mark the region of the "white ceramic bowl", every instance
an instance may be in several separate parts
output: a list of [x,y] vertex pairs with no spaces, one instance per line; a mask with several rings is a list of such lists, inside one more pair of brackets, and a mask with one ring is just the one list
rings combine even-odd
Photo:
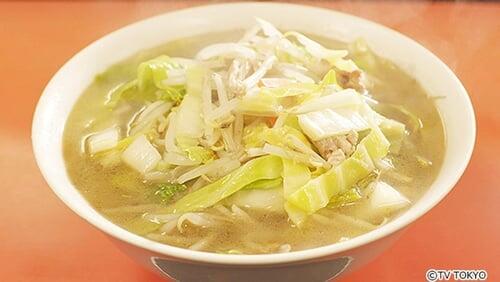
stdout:
[[[416,42],[394,31],[369,21],[338,12],[298,5],[262,3],[237,3],[205,6],[163,14],[131,25],[114,32],[91,44],[76,55],[59,70],[49,83],[40,99],[34,116],[32,138],[36,159],[45,178],[52,189],[73,211],[110,236],[121,248],[143,264],[161,273],[183,281],[211,280],[266,281],[322,281],[353,269],[363,264],[386,249],[395,238],[399,231],[435,206],[454,186],[462,174],[471,156],[475,139],[475,120],[472,106],[464,87],[450,69],[434,55]],[[269,20],[284,30],[296,30],[348,41],[360,37],[364,37],[376,53],[391,60],[414,76],[431,95],[447,96],[437,101],[437,106],[444,122],[446,134],[446,150],[443,165],[438,177],[425,195],[404,214],[382,227],[348,241],[313,249],[283,254],[251,255],[229,255],[199,252],[173,247],[149,240],[122,229],[96,212],[75,188],[67,175],[62,153],[62,138],[66,119],[79,96],[92,81],[95,75],[105,70],[110,66],[142,50],[157,46],[170,40],[215,31],[232,30],[252,26],[255,16]]]

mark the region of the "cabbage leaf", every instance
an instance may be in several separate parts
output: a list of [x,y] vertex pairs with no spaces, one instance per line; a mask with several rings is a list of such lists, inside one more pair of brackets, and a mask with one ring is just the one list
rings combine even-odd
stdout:
[[256,189],[270,189],[275,188],[282,185],[283,181],[284,180],[280,177],[281,178],[269,179],[264,179],[256,181],[244,187],[243,189],[247,190]]
[[282,166],[282,162],[279,157],[271,156],[264,156],[249,161],[239,168],[222,178],[196,191],[186,195],[169,208],[169,211],[175,213],[182,213],[202,210],[211,206],[228,197],[252,183],[264,179],[274,179],[281,176]]
[[317,59],[327,61],[331,65],[340,70],[350,72],[357,70],[359,69],[352,60],[343,58],[348,55],[348,50],[337,50],[329,49],[316,42],[312,40],[300,33],[293,31],[289,32],[285,33],[285,37],[295,37],[300,44],[302,44],[305,49],[310,56]]
[[137,78],[134,79],[126,83],[121,84],[111,90],[108,95],[108,100],[105,105],[113,109],[121,99],[128,98],[137,98],[145,100],[159,100],[172,101],[178,103],[181,101],[186,93],[185,85],[169,85],[165,83],[168,77],[168,71],[174,69],[182,69],[185,67],[164,54],[158,57],[141,63],[137,69]]
[[184,151],[189,159],[196,162],[205,164],[211,161],[215,158],[215,155],[213,151],[209,149],[205,148],[201,146],[192,146],[185,149],[184,150]]
[[280,98],[273,95],[269,95],[259,92],[255,94],[248,94],[244,96],[241,102],[236,108],[236,111],[245,114],[257,116],[278,116],[280,112],[282,112],[284,108],[281,104]]
[[360,180],[368,176],[375,168],[373,162],[382,158],[387,154],[390,144],[381,131],[375,127],[371,131],[358,145],[353,155],[336,167],[331,169],[325,173],[311,180],[288,197],[287,202],[299,208],[309,215],[326,206],[330,201],[332,197],[346,191],[351,188]]
[[334,84],[334,85],[338,85],[336,77],[336,73],[335,70],[331,69],[326,73],[322,79],[319,84],[322,87],[326,87],[326,86]]
[[285,159],[283,157],[283,181],[284,195],[286,199],[298,189],[305,184],[311,179],[311,173],[309,169],[306,165],[295,162],[293,160]]
[[379,126],[381,130],[390,142],[391,144],[389,150],[390,152],[395,154],[399,153],[401,147],[404,139],[406,135],[405,125],[399,122],[392,119],[385,119],[381,121]]
[[347,107],[345,108],[337,109],[333,110],[328,108],[323,110],[311,112],[299,115],[298,116],[298,120],[301,128],[306,135],[313,140],[318,140],[337,135],[345,134],[353,130],[357,132],[368,129],[370,125],[364,115],[355,107]]
[[142,63],[139,66],[137,71],[138,75],[138,86],[140,91],[146,92],[151,90],[162,89],[167,89],[165,82],[168,77],[168,70],[173,69],[178,69],[183,67],[174,61],[169,57],[165,55],[162,55],[158,57]]
[[329,202],[328,207],[332,208],[336,208],[348,205],[353,203],[357,201],[362,198],[362,196],[358,189],[356,187],[348,190],[338,195],[332,197]]
[[[286,201],[291,195],[308,182],[311,178],[311,172],[307,166],[293,161],[294,160],[284,159],[283,157],[283,193]],[[291,203],[285,202],[284,208],[288,215],[290,219],[295,225],[300,227],[304,222],[308,215],[302,210]]]
[[262,147],[266,143],[282,147],[291,147],[289,139],[283,137],[292,135],[298,138],[302,143],[306,144],[306,146],[311,147],[311,145],[306,136],[299,130],[291,126],[285,124],[284,126],[277,128],[270,128],[263,122],[251,126],[247,126],[244,131],[243,139],[243,143],[245,148],[249,148]]

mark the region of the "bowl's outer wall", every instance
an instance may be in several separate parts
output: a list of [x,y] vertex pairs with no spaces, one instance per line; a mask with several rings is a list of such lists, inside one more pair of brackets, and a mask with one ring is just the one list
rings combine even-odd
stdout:
[[339,278],[355,270],[371,261],[392,245],[399,237],[404,230],[400,231],[358,248],[339,253],[300,262],[265,266],[237,266],[226,264],[195,263],[153,252],[142,249],[122,241],[113,240],[122,251],[126,253],[136,261],[145,266],[150,270],[168,279],[186,282],[196,282],[202,280],[206,282],[234,281],[243,282],[274,282],[278,281],[297,282],[321,282]]
[[[57,195],[79,215],[113,237],[136,246],[146,253],[153,252],[192,261],[226,265],[264,265],[302,261],[338,254],[350,255],[355,248],[360,253],[370,243],[394,233],[419,217],[439,202],[451,189],[465,169],[472,151],[475,135],[474,114],[467,94],[458,80],[446,66],[428,51],[413,41],[397,33],[367,21],[347,15],[326,10],[294,5],[259,3],[245,4],[229,4],[201,7],[163,15],[143,21],[113,33],[92,44],[74,57],[54,76],[42,95],[35,114],[32,135],[34,149],[37,162],[46,180]],[[272,21],[282,28],[303,31],[313,30],[319,35],[327,35],[348,40],[359,36],[364,37],[376,52],[394,61],[414,75],[432,95],[447,96],[436,103],[446,125],[447,146],[443,168],[438,178],[422,199],[403,215],[376,230],[347,241],[315,249],[285,254],[243,256],[233,256],[196,252],[175,248],[145,239],[122,229],[105,219],[91,207],[72,185],[66,173],[62,152],[62,137],[65,121],[78,96],[92,80],[95,74],[104,70],[109,66],[143,49],[155,46],[165,41],[216,29],[225,30],[250,26],[255,15]],[[364,260],[356,258],[353,264]]]

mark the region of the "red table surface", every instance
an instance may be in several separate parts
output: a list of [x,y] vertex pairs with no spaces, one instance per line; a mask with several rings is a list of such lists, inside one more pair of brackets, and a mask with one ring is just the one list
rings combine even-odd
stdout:
[[[0,2],[0,215],[0,280],[7,281],[160,281],[160,278],[144,269],[118,250],[105,235],[70,211],[51,191],[41,176],[34,161],[30,140],[30,130],[33,111],[44,86],[61,65],[80,49],[102,36],[120,27],[146,17],[181,8],[203,4],[208,1],[162,2],[119,1],[115,2]],[[499,97],[500,85],[500,3],[464,2],[339,2],[313,1],[304,4],[320,6],[353,14],[384,24],[413,38],[434,52],[457,73],[471,96],[477,116],[478,132],[477,142],[471,162],[464,175],[449,196],[435,208],[408,228],[395,245],[374,261],[356,272],[345,277],[343,281],[423,281],[427,268],[450,269],[487,269],[491,281],[499,281],[500,237],[499,215],[500,187],[499,139],[500,133]]]

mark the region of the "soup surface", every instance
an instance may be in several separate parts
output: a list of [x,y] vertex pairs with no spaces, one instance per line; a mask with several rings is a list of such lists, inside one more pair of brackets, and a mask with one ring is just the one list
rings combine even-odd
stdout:
[[[280,111],[266,108],[275,101],[253,101],[248,93],[241,93],[231,88],[230,76],[234,66],[234,53],[216,56],[206,51],[204,57],[198,52],[205,47],[220,42],[238,42],[244,31],[209,34],[173,41],[157,48],[145,51],[113,66],[97,76],[75,105],[66,124],[63,149],[68,173],[76,187],[95,209],[111,221],[132,232],[166,244],[195,250],[234,254],[251,254],[296,251],[325,245],[349,239],[370,231],[386,223],[403,212],[424,194],[439,172],[444,150],[443,126],[433,101],[416,81],[393,64],[375,55],[360,41],[348,44],[311,36],[325,47],[346,50],[359,69],[347,71],[336,61],[325,70],[305,70],[295,61],[277,56],[272,67],[264,70],[264,79],[252,86],[260,91],[267,89],[270,95],[279,95]],[[181,74],[164,92],[140,96],[141,85],[130,85],[141,71],[140,64],[166,54],[171,58],[197,58],[205,63],[199,68],[210,73],[200,87],[208,87],[211,114],[220,109],[219,119],[214,128],[203,128],[203,136],[186,141],[185,136],[168,137],[171,124],[188,132],[194,117],[180,108],[194,86],[177,87],[185,81],[182,71],[192,68],[190,62],[178,60],[180,66],[168,64],[168,80],[176,78],[173,68]],[[328,138],[346,136],[353,148],[346,151],[333,139],[322,139],[314,134],[330,130],[331,124],[315,120],[305,105],[307,101],[327,97],[326,91],[351,98],[354,89],[363,102],[378,113],[376,121],[368,121],[370,129],[356,127],[347,133],[332,135]],[[382,132],[390,143],[387,151],[375,158],[367,140],[376,132]],[[154,149],[154,154],[131,152],[133,146]],[[191,111],[206,119],[206,104]],[[340,157],[335,159],[327,140],[335,143]],[[142,69],[143,74],[151,71],[150,80],[156,82],[155,67]],[[246,78],[266,62],[265,58],[250,68]],[[299,46],[304,40],[287,35],[294,46]],[[223,110],[233,100],[246,105]],[[308,120],[318,124],[319,131],[308,127]],[[245,178],[251,173],[264,176],[250,180]],[[282,89],[301,93],[283,96]],[[245,177],[233,176],[237,170],[247,173]],[[169,139],[179,151],[169,151]],[[367,155],[369,168],[363,162],[362,153]],[[325,184],[314,184],[314,179],[324,179]],[[361,82],[351,75],[362,73]],[[297,50],[314,53],[306,46]],[[213,191],[226,187],[217,197]],[[330,184],[340,178],[342,184]],[[356,135],[353,142],[349,139],[350,134]],[[259,136],[264,132],[270,132],[266,137]],[[308,98],[313,92],[320,96]],[[225,90],[227,101],[221,94]],[[222,82],[223,90],[216,82]]]

